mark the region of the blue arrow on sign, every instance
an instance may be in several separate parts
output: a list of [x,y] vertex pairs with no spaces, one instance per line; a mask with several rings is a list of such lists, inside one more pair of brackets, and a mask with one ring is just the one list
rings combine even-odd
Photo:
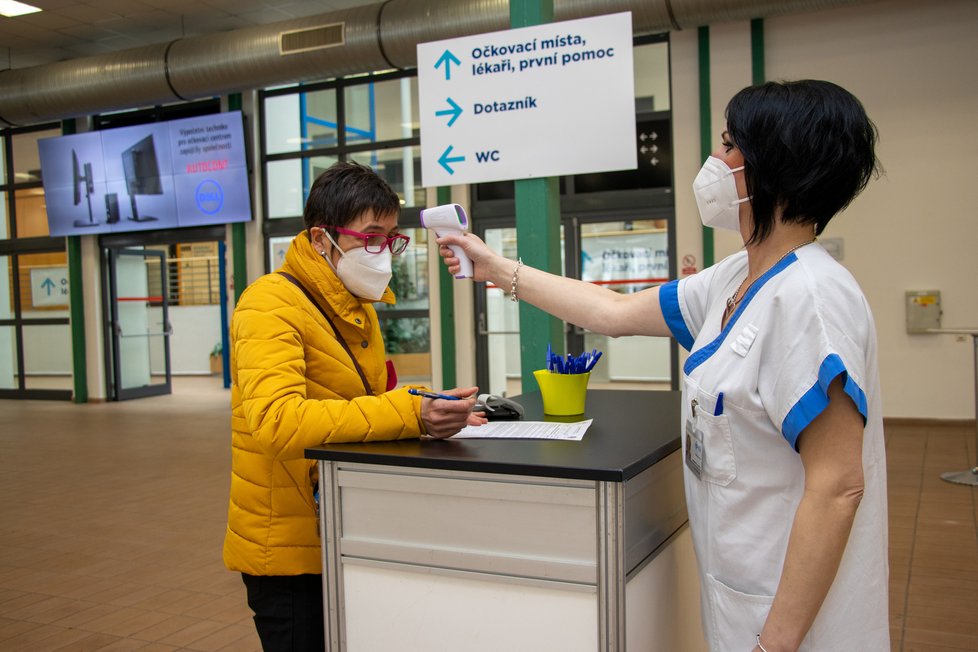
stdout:
[[436,112],[436,116],[450,115],[453,117],[448,121],[447,126],[451,127],[453,124],[462,113],[462,108],[450,98],[445,98],[451,108],[441,110]]
[[55,283],[49,278],[46,278],[41,284],[42,288],[47,290],[47,295],[50,296],[52,291],[55,287]]
[[434,66],[437,70],[443,63],[445,67],[445,80],[451,80],[450,70],[451,64],[453,62],[457,65],[461,65],[461,61],[452,53],[448,50],[446,50],[436,62]]
[[461,162],[465,160],[465,156],[460,156],[450,157],[453,148],[450,144],[438,160],[438,163],[450,174],[454,175],[454,170],[448,165],[451,163]]

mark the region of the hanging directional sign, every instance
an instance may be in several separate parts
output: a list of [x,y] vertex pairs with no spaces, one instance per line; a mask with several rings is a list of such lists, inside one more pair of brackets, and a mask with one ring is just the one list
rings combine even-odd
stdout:
[[637,168],[631,13],[621,13],[418,44],[419,105],[421,130],[422,181],[426,187],[631,169]]

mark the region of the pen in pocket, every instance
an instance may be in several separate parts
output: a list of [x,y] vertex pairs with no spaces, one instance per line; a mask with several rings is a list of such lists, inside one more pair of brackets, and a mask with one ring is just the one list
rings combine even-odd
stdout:
[[715,406],[714,416],[721,416],[723,413],[723,398],[724,396],[722,391],[718,395]]

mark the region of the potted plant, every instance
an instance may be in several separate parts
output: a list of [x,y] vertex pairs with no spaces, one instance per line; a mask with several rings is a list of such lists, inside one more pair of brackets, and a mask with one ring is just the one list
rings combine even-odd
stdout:
[[223,358],[222,343],[218,342],[213,348],[209,355],[210,373],[213,374],[218,374],[223,373]]

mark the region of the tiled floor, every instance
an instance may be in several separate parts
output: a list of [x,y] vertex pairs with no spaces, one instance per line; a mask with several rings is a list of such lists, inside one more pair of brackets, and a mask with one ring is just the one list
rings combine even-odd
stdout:
[[893,649],[907,652],[978,651],[978,536],[975,531],[978,518],[978,489],[940,480],[941,473],[971,469],[976,459],[974,426],[929,428],[891,425],[887,429],[890,530],[890,606]]
[[221,559],[229,480],[229,399],[216,377],[177,379],[173,395],[111,404],[76,405],[66,402],[0,401],[0,621],[0,650],[222,650],[247,651],[260,649],[239,576],[224,569]]
[[[113,404],[74,405],[66,402],[0,401],[0,650],[39,652],[46,650],[230,650],[247,652],[260,649],[239,577],[223,569],[220,557],[225,520],[229,469],[228,396],[216,377],[176,379],[173,395]],[[969,469],[976,459],[973,427],[889,426],[887,432],[890,497],[891,619],[894,652],[945,652],[978,649],[978,489],[941,482],[940,472]]]

